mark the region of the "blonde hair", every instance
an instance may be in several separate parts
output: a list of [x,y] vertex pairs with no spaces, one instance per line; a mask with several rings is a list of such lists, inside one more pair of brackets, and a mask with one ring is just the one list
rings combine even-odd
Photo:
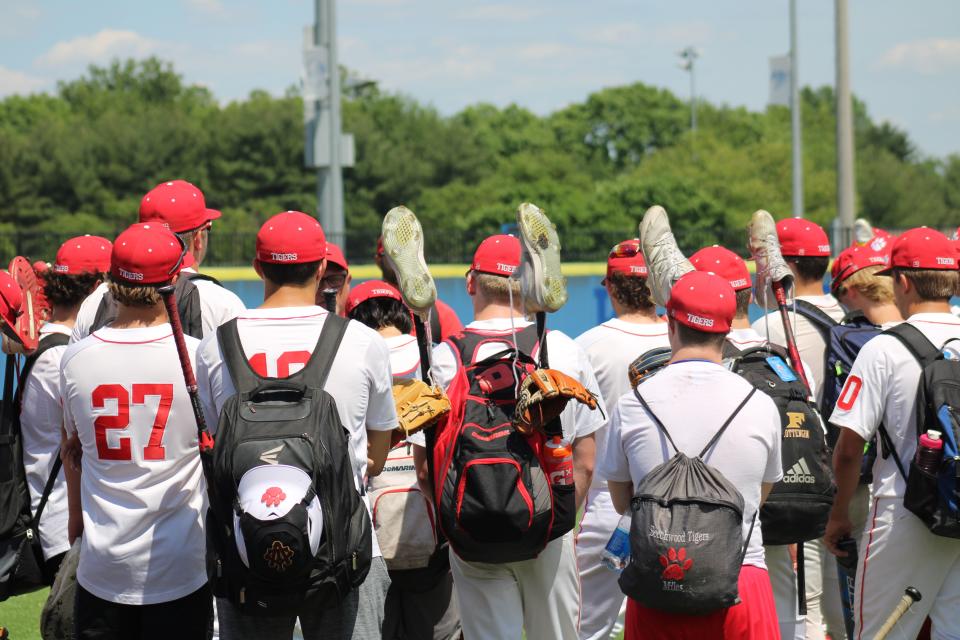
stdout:
[[117,303],[125,306],[132,307],[147,308],[152,307],[162,302],[161,296],[159,294],[156,287],[146,286],[131,286],[119,283],[111,279],[107,283],[109,292]]
[[488,300],[500,304],[510,304],[511,289],[514,305],[518,305],[520,301],[520,284],[518,279],[500,276],[474,271],[473,273],[478,291]]
[[841,292],[847,289],[855,289],[863,296],[872,302],[882,304],[893,303],[893,285],[892,278],[876,275],[884,266],[876,265],[859,270],[844,280],[839,287]]

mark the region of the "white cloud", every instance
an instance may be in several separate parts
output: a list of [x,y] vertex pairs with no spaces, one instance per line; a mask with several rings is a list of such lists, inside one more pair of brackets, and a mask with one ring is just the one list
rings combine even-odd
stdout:
[[932,75],[956,68],[960,68],[960,39],[936,38],[931,38],[910,42],[897,44],[881,56],[880,66],[888,68],[900,68],[926,75]]
[[960,122],[960,106],[951,106],[942,110],[930,113],[928,118],[933,122],[941,124],[946,123]]
[[58,43],[36,60],[36,64],[40,66],[53,67],[105,61],[117,57],[140,57],[148,55],[162,49],[159,42],[143,36],[133,31],[123,30],[105,29],[91,36],[81,36]]
[[582,31],[582,38],[587,41],[599,44],[618,45],[652,43],[671,46],[682,47],[689,45],[703,45],[716,40],[716,31],[711,25],[702,22],[678,23],[656,26],[647,26],[634,22],[623,22],[604,25]]
[[468,20],[491,20],[501,22],[524,22],[529,20],[542,14],[542,10],[531,7],[523,7],[512,4],[487,4],[470,8],[458,14],[457,18]]
[[184,0],[184,1],[188,8],[197,12],[212,15],[221,15],[225,14],[225,8],[221,0]]
[[39,91],[47,86],[48,82],[44,79],[0,66],[0,97],[16,94],[27,94]]
[[582,50],[578,47],[558,43],[545,42],[541,43],[533,43],[511,50],[504,55],[509,58],[517,58],[528,61],[547,61],[561,59],[569,59],[580,54]]

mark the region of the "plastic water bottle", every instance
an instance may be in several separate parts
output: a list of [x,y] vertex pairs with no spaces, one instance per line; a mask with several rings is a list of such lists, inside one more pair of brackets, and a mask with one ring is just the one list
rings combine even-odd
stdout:
[[630,536],[631,514],[624,514],[619,521],[615,530],[609,540],[602,553],[601,562],[605,567],[613,571],[618,572],[622,571],[629,562],[630,554]]
[[546,443],[546,469],[550,483],[556,485],[574,485],[573,468],[573,457],[572,448],[569,442],[561,436],[555,434]]
[[943,442],[941,439],[941,432],[934,430],[928,430],[926,433],[921,435],[919,439],[919,444],[915,458],[915,463],[923,470],[930,474],[934,474],[938,473],[942,457]]

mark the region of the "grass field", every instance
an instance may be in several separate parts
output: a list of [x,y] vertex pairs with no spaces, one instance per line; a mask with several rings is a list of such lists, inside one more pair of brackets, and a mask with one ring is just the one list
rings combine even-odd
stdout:
[[44,589],[33,593],[15,597],[0,604],[0,626],[8,628],[10,640],[40,640],[39,626],[41,611],[47,597],[48,589]]

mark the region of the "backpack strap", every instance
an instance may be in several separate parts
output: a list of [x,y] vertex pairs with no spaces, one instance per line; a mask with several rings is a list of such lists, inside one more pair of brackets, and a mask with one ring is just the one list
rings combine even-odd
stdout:
[[794,303],[796,311],[799,315],[810,321],[825,338],[829,337],[830,330],[839,323],[817,306],[805,300],[795,298]]
[[302,370],[289,377],[294,378],[300,375],[307,387],[317,389],[323,389],[350,321],[334,313],[328,313],[316,345],[310,358]]
[[237,393],[248,393],[259,385],[261,378],[252,370],[244,353],[242,344],[239,338],[236,317],[219,326],[217,330],[217,336],[222,356]]
[[883,333],[893,336],[901,342],[918,362],[923,369],[925,367],[939,356],[940,351],[917,327],[905,322],[892,327]]
[[181,271],[180,274],[180,278],[192,281],[197,280],[203,280],[211,282],[218,286],[223,287],[219,280],[209,275],[197,272]]
[[722,356],[723,360],[737,358],[743,354],[743,351],[727,339],[725,339],[722,348]]
[[16,401],[18,412],[22,401],[26,381],[34,366],[41,356],[49,349],[60,346],[65,346],[69,344],[70,336],[62,333],[53,333],[47,335],[40,340],[38,348],[25,359],[23,366],[18,379],[18,386],[16,396]]
[[36,539],[39,539],[39,522],[42,514],[47,503],[60,471],[62,467],[62,461],[60,457],[60,449],[58,448],[54,455],[54,462],[44,487],[35,513],[33,516],[31,528],[33,528]]

